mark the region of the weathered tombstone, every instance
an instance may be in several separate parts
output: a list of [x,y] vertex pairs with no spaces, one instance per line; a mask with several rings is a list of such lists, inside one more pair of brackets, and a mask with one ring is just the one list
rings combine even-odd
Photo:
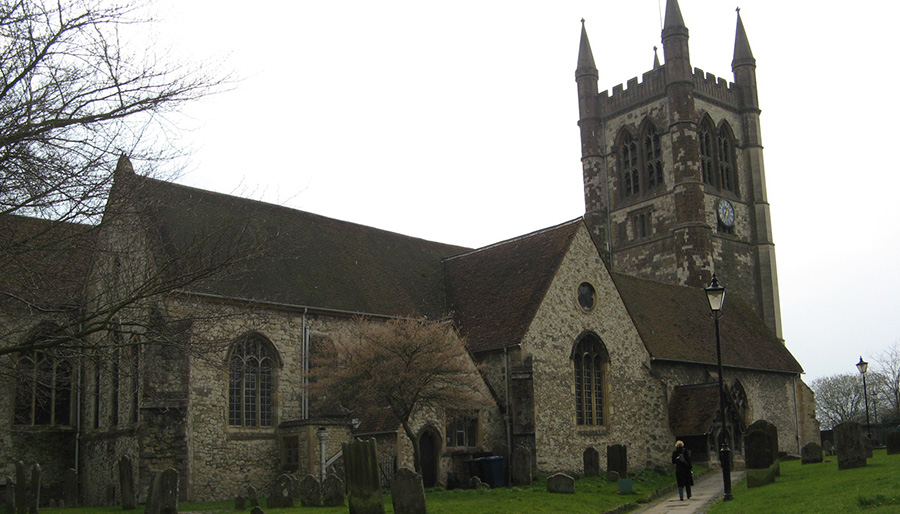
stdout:
[[79,489],[78,485],[78,472],[74,469],[70,468],[65,472],[64,479],[64,502],[67,507],[75,507],[78,503],[78,493]]
[[119,461],[118,465],[119,477],[119,489],[121,504],[123,510],[131,510],[136,508],[136,501],[133,474],[133,468],[130,458],[126,456],[122,456]]
[[345,501],[344,490],[345,492],[344,482],[337,476],[332,474],[327,477],[326,478],[322,485],[323,506],[330,507],[343,506]]
[[588,447],[583,453],[583,471],[585,476],[598,476],[600,473],[600,458],[599,451],[592,447]]
[[270,491],[267,501],[267,507],[272,508],[286,508],[295,506],[292,493],[292,485],[289,474],[282,474],[277,478]]
[[400,468],[394,475],[391,482],[391,491],[393,508],[394,514],[427,514],[427,509],[424,488],[421,475],[407,468]]
[[801,464],[823,463],[823,452],[821,446],[814,442],[810,442],[803,446],[801,450]]
[[259,498],[257,489],[253,486],[249,486],[247,494],[247,501],[251,508],[259,506]]
[[886,449],[887,455],[891,455],[900,454],[900,431],[893,432],[889,432],[886,437]]
[[627,477],[627,446],[620,444],[607,446],[607,471],[617,471],[622,478]]
[[320,506],[322,503],[322,486],[313,474],[307,474],[300,482],[299,489],[301,505],[305,507],[310,506]]
[[607,471],[606,478],[607,476],[607,481],[612,482],[617,482],[620,478],[620,476],[618,472],[614,471]]
[[15,514],[15,492],[14,494],[15,484],[11,476],[7,476],[3,478],[2,495],[0,495],[0,506],[2,506],[4,514]]
[[264,510],[259,506],[257,506],[259,505],[255,506],[251,509],[250,514],[265,514]]
[[863,436],[863,446],[865,453],[867,459],[873,457],[873,448],[874,444],[871,438]]
[[158,514],[177,514],[178,508],[178,472],[172,468],[164,469],[160,474],[160,486],[157,490],[158,496]]
[[28,501],[29,497],[27,476],[25,470],[24,463],[18,460],[15,464],[16,475],[14,499],[16,514],[26,514],[28,507]]
[[469,488],[477,490],[489,490],[491,489],[490,485],[485,483],[477,476],[471,476],[469,483]]
[[618,490],[619,494],[634,494],[633,483],[633,479],[619,479],[617,482],[618,486]]
[[41,480],[41,468],[39,464],[35,463],[31,471],[31,480],[29,484],[29,510],[30,514],[37,514],[39,509],[40,502]]
[[776,457],[772,452],[771,436],[767,431],[758,429],[746,433],[744,437],[744,451],[747,481],[748,488],[760,487],[775,481],[775,471]]
[[754,431],[762,431],[768,434],[771,447],[771,452],[774,459],[772,466],[776,477],[780,475],[780,465],[778,441],[778,434],[777,427],[772,423],[766,420],[757,420],[748,426],[745,433],[748,433]]
[[839,470],[861,467],[866,465],[865,449],[863,445],[863,439],[861,427],[858,423],[852,422],[846,422],[835,426],[833,430]]
[[530,485],[533,479],[532,470],[532,455],[530,450],[527,446],[518,445],[513,451],[511,473],[512,484],[517,486]]
[[246,510],[246,499],[243,495],[238,495],[235,499],[235,510],[240,511]]
[[158,490],[160,486],[161,474],[160,470],[152,473],[150,484],[148,488],[147,497],[145,504],[145,509],[144,514],[159,514],[159,495]]
[[57,508],[57,501],[52,498],[48,500],[48,508],[54,509]]
[[550,493],[574,494],[575,490],[574,486],[575,482],[573,477],[567,475],[562,473],[557,473],[547,478],[547,492]]
[[291,474],[287,476],[290,478],[291,488],[291,495],[294,499],[300,496],[300,479],[296,476]]
[[342,445],[349,498],[349,510],[351,514],[384,514],[384,503],[382,498],[380,469],[378,463],[376,449],[376,443],[374,439],[350,442]]

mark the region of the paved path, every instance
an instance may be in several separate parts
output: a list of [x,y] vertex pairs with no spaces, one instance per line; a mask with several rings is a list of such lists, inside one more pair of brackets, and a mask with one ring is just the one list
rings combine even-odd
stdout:
[[[670,495],[662,498],[653,503],[635,510],[630,514],[665,514],[669,513],[680,514],[697,514],[705,512],[714,501],[722,497],[723,492],[722,473],[709,473],[697,480],[692,488],[692,499],[679,500],[677,489]],[[737,483],[743,476],[745,472],[732,472],[732,485]]]

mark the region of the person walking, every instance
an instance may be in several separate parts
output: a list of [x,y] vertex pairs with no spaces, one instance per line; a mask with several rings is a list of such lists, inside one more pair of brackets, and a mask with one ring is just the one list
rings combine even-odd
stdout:
[[675,445],[675,449],[672,455],[672,462],[675,466],[676,481],[680,500],[684,501],[684,493],[686,492],[688,500],[692,497],[691,490],[693,484],[692,467],[690,456],[690,451],[685,448],[683,441],[678,440]]

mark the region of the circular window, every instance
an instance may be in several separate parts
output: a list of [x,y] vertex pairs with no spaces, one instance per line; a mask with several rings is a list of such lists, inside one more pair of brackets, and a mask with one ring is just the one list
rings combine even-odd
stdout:
[[596,294],[593,286],[587,282],[583,282],[578,287],[577,296],[579,305],[586,310],[592,309],[595,303],[595,298]]

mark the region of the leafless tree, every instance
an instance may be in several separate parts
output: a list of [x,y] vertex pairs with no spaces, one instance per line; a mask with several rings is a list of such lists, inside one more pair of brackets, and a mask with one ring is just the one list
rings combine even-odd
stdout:
[[[866,424],[866,397],[863,390],[863,380],[859,373],[853,374],[842,374],[819,378],[812,381],[809,387],[814,391],[816,400],[816,414],[824,429],[830,429],[843,422],[851,421]],[[878,397],[879,384],[883,384],[886,380],[883,374],[869,371],[866,377],[866,385],[868,389],[868,400],[870,412],[869,422],[874,424],[876,421],[873,416],[877,408],[875,403]]]
[[877,383],[879,403],[879,407],[882,418],[900,420],[900,340],[897,340],[877,357],[873,359],[877,366],[879,373],[884,379]]
[[314,396],[339,399],[343,405],[359,410],[384,407],[398,420],[413,448],[414,465],[417,472],[421,472],[420,448],[411,424],[414,414],[429,409],[476,409],[485,402],[478,394],[477,384],[480,379],[479,373],[469,358],[463,343],[450,324],[412,319],[394,319],[383,322],[358,319],[351,333],[333,340],[333,347],[314,360],[315,372]]

